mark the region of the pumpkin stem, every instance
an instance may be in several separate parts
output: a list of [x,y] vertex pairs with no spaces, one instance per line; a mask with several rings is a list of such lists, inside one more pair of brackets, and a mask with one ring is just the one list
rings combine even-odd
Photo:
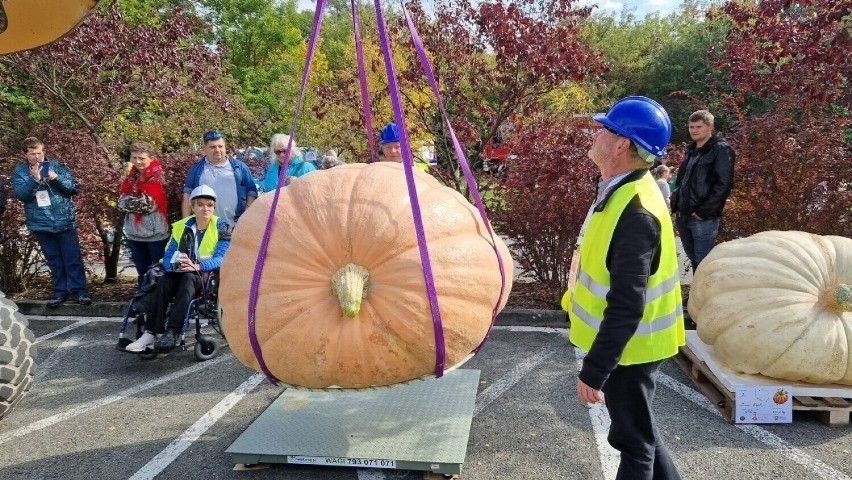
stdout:
[[369,285],[369,272],[363,267],[350,263],[337,271],[333,276],[331,280],[333,293],[337,296],[341,307],[345,315],[349,318],[353,318],[359,313],[362,299],[366,298]]
[[852,284],[838,284],[834,294],[834,299],[839,311],[843,311],[852,312]]

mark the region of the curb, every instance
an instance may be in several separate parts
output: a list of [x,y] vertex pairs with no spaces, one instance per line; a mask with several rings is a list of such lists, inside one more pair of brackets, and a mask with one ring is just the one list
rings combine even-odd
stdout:
[[[84,306],[77,304],[72,300],[65,303],[56,308],[48,309],[46,300],[14,300],[20,313],[25,315],[42,316],[106,317],[124,317],[127,302],[95,302],[88,306]],[[501,312],[495,321],[495,325],[515,326],[530,326],[563,328],[567,326],[565,312],[558,310],[512,309],[506,309]]]

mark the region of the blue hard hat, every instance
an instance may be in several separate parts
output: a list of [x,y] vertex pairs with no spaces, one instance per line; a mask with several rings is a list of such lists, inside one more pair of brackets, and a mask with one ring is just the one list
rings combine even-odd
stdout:
[[391,122],[386,125],[381,131],[380,138],[380,144],[385,144],[395,142],[400,142],[399,138],[398,129],[395,123]]
[[624,136],[645,150],[658,157],[665,156],[665,148],[669,142],[672,132],[672,124],[668,114],[660,104],[649,98],[642,96],[630,96],[617,101],[605,115],[595,115],[594,120]]

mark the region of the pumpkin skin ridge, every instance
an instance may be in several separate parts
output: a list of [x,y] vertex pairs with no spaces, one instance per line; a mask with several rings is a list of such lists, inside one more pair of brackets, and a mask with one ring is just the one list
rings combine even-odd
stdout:
[[[723,243],[714,248],[698,269],[689,300],[689,312],[698,325],[698,334],[702,340],[714,346],[722,362],[735,370],[795,381],[852,385],[852,316],[847,312],[831,310],[826,299],[832,288],[840,283],[852,283],[852,240],[837,236],[820,236],[804,232],[782,232],[772,231]],[[774,325],[779,339],[784,337],[783,348],[772,348],[774,340],[744,326],[762,321]],[[792,317],[804,319],[793,329],[782,328]],[[769,312],[758,317],[761,309]],[[778,278],[781,271],[790,273]]]
[[[355,254],[341,255],[343,241],[339,238],[317,238],[316,230],[300,229],[296,222],[310,222],[310,201],[317,198],[318,189],[311,195],[300,195],[299,188],[308,187],[311,176],[306,177],[286,187],[279,200],[290,214],[282,218],[276,217],[276,230],[282,226],[293,231],[281,236],[282,230],[273,233],[268,260],[273,259],[280,263],[267,265],[261,281],[257,311],[257,333],[263,355],[272,372],[285,383],[298,387],[325,388],[336,386],[351,388],[388,385],[434,375],[434,334],[420,264],[398,267],[418,282],[406,282],[416,293],[417,301],[414,305],[428,307],[417,310],[418,319],[394,318],[396,313],[408,311],[398,307],[381,307],[382,312],[374,311],[374,295],[391,294],[384,303],[390,305],[401,297],[394,291],[400,281],[388,283],[394,288],[377,289],[371,273],[370,291],[362,304],[362,310],[352,319],[345,319],[331,291],[331,269],[352,262],[372,271],[385,269],[384,263],[378,267],[362,261]],[[471,212],[472,206],[460,203],[454,207],[445,197],[440,206],[469,228],[443,233],[441,228],[434,229],[424,220],[431,256],[446,245],[475,253],[469,267],[463,264],[447,268],[439,263],[432,263],[447,342],[461,345],[447,345],[447,370],[458,366],[453,363],[465,360],[484,337],[490,325],[492,311],[499,296],[500,279],[493,245],[487,237],[487,229],[479,222],[467,221],[479,217]],[[324,216],[324,221],[344,219],[346,223],[336,229],[359,237],[362,242],[372,237],[372,231],[362,223],[369,216],[355,213],[355,203],[340,202],[340,195],[329,195],[329,209],[346,208],[346,213],[337,212]],[[445,284],[440,276],[453,276],[468,267],[477,274],[460,277],[468,283],[474,278],[480,290],[475,297],[476,309],[483,312],[464,317],[452,312],[465,310],[457,299],[471,300],[457,290],[458,280]],[[419,260],[416,238],[409,230],[412,220],[396,224],[392,218],[381,227],[405,229],[399,232],[386,231],[400,238],[377,248],[383,251],[398,246],[400,251],[410,251]],[[259,243],[259,239],[245,237],[237,250],[241,253],[232,259],[230,266],[245,269],[252,259],[249,250]],[[229,299],[228,309],[248,309],[244,283]],[[510,255],[504,245],[498,241],[498,251],[507,267],[506,293],[511,287]],[[230,323],[243,334],[240,342],[246,342],[245,318],[234,317]],[[244,354],[237,358],[257,370],[251,349],[245,356],[245,346],[238,346]],[[348,350],[337,346],[346,344],[349,334],[361,336],[360,343]],[[365,322],[354,329],[339,328],[337,323],[354,320]],[[304,245],[311,259],[302,259],[300,254],[291,254]],[[282,363],[288,371],[279,374],[272,366],[274,362]],[[410,208],[410,203],[390,201],[388,205],[399,205],[404,210]],[[310,362],[323,362],[327,371],[321,372]],[[319,344],[314,355],[306,345],[310,341]],[[323,255],[309,252],[324,250],[324,245],[335,251]],[[399,338],[415,336],[417,343],[405,343]],[[302,372],[294,373],[297,363],[308,363]],[[431,193],[420,197],[424,204],[432,202]],[[375,374],[384,378],[366,380],[362,376]],[[424,216],[432,215],[432,220],[444,212],[426,212]],[[497,279],[489,278],[485,270],[497,272]],[[417,181],[418,193],[429,191]],[[393,259],[405,261],[406,254],[397,254]],[[404,176],[385,177],[385,181],[399,177],[404,188]],[[465,336],[481,330],[479,338]],[[229,281],[239,280],[235,270]],[[262,206],[256,218],[265,217]],[[288,341],[296,341],[298,345],[286,347]],[[372,208],[362,202],[358,209]],[[279,354],[273,353],[285,349],[295,350]],[[443,240],[434,240],[436,230]],[[440,186],[435,179],[427,176],[428,180]],[[288,199],[293,194],[299,203]],[[300,311],[296,310],[296,304],[305,308]],[[410,211],[397,214],[411,216]],[[366,173],[356,171],[358,178]],[[309,334],[310,329],[322,331]],[[442,258],[452,258],[451,253]],[[419,321],[426,326],[416,326]],[[271,208],[271,200],[265,207]],[[387,242],[387,234],[381,240]],[[403,359],[412,355],[416,358]]]
[[[484,234],[478,213],[458,192],[448,191],[430,175],[418,170],[415,174],[415,181],[422,214],[424,218],[424,234],[428,245],[445,237],[458,235],[465,232],[446,230],[444,225],[436,225],[441,228],[432,228],[425,224],[425,218],[429,213],[429,205],[441,204],[452,199],[454,207],[464,209],[467,222],[460,221],[455,224],[464,223],[464,227],[473,235],[479,234],[487,240],[487,230]],[[378,242],[368,246],[366,251],[356,252],[357,248],[353,245],[353,257],[365,258],[374,268],[404,252],[411,248],[418,249],[417,243],[401,245],[375,254],[374,250],[379,247]],[[413,224],[410,199],[398,204],[396,209],[388,209],[388,217],[392,219],[405,219],[406,224],[410,222],[413,230]],[[374,232],[374,236],[379,237],[390,228],[401,226],[399,221],[384,222],[385,228]],[[398,171],[400,180],[404,186],[405,181],[401,167],[393,168],[399,164],[391,162],[376,162]],[[349,219],[360,218],[356,215],[350,214]],[[379,256],[378,260],[373,259],[374,255]],[[397,233],[394,238],[400,237]],[[429,180],[423,182],[419,180]]]
[[[704,303],[702,309],[694,308],[690,300],[690,312],[696,312],[696,318],[700,318],[701,328],[698,332],[699,337],[707,344],[714,344],[717,337],[722,331],[740,324],[747,324],[753,321],[754,316],[763,311],[790,308],[799,303],[816,302],[816,296],[806,293],[799,293],[794,297],[778,297],[785,290],[767,287],[757,290],[763,295],[759,299],[747,302],[748,295],[737,291],[724,292],[724,296],[720,294]],[[705,310],[710,313],[703,314]],[[730,302],[725,301],[730,298]],[[742,316],[748,318],[738,318]]]
[[[830,348],[833,353],[828,360],[822,362],[818,365],[809,364],[803,372],[800,364],[789,366],[784,354],[777,360],[762,370],[774,377],[781,375],[785,377],[792,377],[791,371],[800,375],[800,381],[815,383],[834,383],[852,385],[852,371],[848,367],[849,363],[848,352],[838,358],[837,352],[841,351],[836,348]],[[828,323],[842,330],[844,325],[838,322],[831,312],[822,310],[813,320],[812,324],[819,323]],[[800,343],[797,338],[784,353],[786,354],[794,349]],[[812,330],[808,328],[803,333],[802,337]],[[843,365],[842,372],[839,366]],[[839,341],[841,335],[837,335]],[[813,349],[818,351],[818,347]]]
[[[794,365],[790,367],[786,366],[789,362],[785,360],[785,355],[789,353],[810,330],[811,325],[821,322],[838,324],[834,318],[824,319],[820,317],[831,317],[831,312],[822,311],[820,315],[813,319],[810,326],[802,330],[802,334],[793,341],[778,359],[761,369],[768,376],[776,378],[780,375],[787,379],[812,383],[831,383],[852,385],[852,372],[848,368],[848,352],[839,362],[836,358],[836,354],[832,355],[834,361],[820,362],[829,365],[821,368],[817,365],[810,364],[804,369],[800,368],[801,364]],[[832,363],[836,363],[839,368],[841,360],[844,365],[843,371],[829,372]],[[849,345],[847,342],[847,353]],[[836,352],[837,348],[831,350]]]
[[[715,262],[727,263],[732,269],[731,275],[738,274],[740,269],[749,267],[743,266],[741,258],[749,246],[736,243],[744,239],[739,239],[721,244],[713,248],[708,256],[715,254],[712,259]],[[778,271],[778,278],[793,281],[791,277],[797,276],[798,271],[790,265],[778,262],[773,256],[778,254],[774,249],[767,249],[761,251],[750,253],[749,258],[757,260],[761,260],[772,263],[773,267]],[[797,285],[800,290],[810,287],[815,288],[822,284],[824,277],[818,278],[811,276],[811,278],[799,280],[805,280],[805,282],[800,281],[792,284],[789,288],[795,288]]]

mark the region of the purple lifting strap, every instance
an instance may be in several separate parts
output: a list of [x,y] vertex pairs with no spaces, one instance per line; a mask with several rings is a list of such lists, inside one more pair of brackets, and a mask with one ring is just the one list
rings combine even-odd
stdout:
[[420,207],[413,176],[413,159],[400,99],[400,94],[390,50],[390,45],[382,12],[381,0],[373,0],[376,8],[378,30],[388,81],[389,88],[395,119],[400,135],[400,145],[403,156],[403,165],[411,203],[412,211],[429,302],[433,320],[436,354],[435,376],[439,378],[443,376],[445,365],[445,342],[441,318],[428,251]]
[[[445,369],[445,342],[440,312],[416,188],[413,176],[413,158],[400,99],[400,95],[390,51],[390,46],[380,0],[374,0],[377,16],[378,31],[387,74],[395,121],[399,127],[404,170],[412,211],[429,302],[433,320],[436,349],[435,376],[442,377]],[[274,194],[272,205],[259,249],[250,290],[248,310],[248,333],[253,352],[263,373],[272,384],[277,384],[278,380],[267,368],[256,334],[256,308],[260,283],[281,188],[286,182],[295,132],[297,128],[309,74],[327,0],[318,0],[294,119],[290,132],[290,139],[279,175],[278,187]],[[492,312],[492,326],[505,291],[505,268],[496,246],[496,242],[480,195],[461,146],[449,121],[435,78],[419,36],[408,11],[402,6],[422,66],[438,103],[454,144],[455,151],[478,210],[490,235],[501,275],[501,289],[500,296]],[[375,154],[369,96],[366,79],[357,6],[355,1],[351,0],[362,101],[364,106],[365,124],[372,160]],[[485,338],[475,350],[477,353],[485,342]]]
[[408,11],[403,3],[402,8],[422,67],[438,103],[443,118],[450,134],[459,163],[464,173],[468,187],[474,198],[474,202],[489,233],[493,249],[496,256],[501,276],[501,291],[492,313],[491,325],[487,335],[473,352],[478,352],[484,344],[488,337],[497,315],[497,310],[504,296],[505,290],[505,268],[497,247],[492,228],[487,216],[486,210],[463,150],[450,123],[436,80],[421,39]]
[[281,187],[286,182],[294,136],[297,127],[312,61],[322,22],[322,15],[328,0],[317,0],[313,27],[301,82],[301,86],[294,117],[290,132],[290,136],[284,162],[281,166],[279,176],[278,187],[275,192],[266,226],[259,249],[250,289],[248,309],[248,330],[251,347],[262,371],[273,385],[277,385],[278,380],[269,370],[265,362],[256,334],[256,310],[260,281],[264,267],[279,197]]
[[370,163],[376,160],[376,149],[372,124],[371,106],[367,82],[365,65],[363,51],[363,44],[360,29],[359,6],[356,0],[351,0],[352,16],[358,68],[363,111],[365,123],[365,127],[370,153]]

